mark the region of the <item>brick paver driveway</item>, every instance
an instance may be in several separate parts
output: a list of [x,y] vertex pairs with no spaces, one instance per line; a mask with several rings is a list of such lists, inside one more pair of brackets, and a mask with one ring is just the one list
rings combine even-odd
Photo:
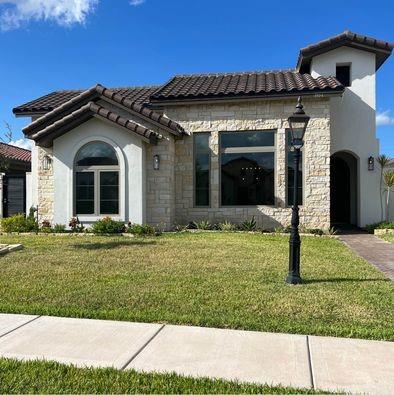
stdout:
[[373,235],[360,232],[358,233],[346,233],[339,235],[340,240],[344,242],[349,247],[359,255],[377,268],[393,281],[394,279],[394,244],[385,241]]

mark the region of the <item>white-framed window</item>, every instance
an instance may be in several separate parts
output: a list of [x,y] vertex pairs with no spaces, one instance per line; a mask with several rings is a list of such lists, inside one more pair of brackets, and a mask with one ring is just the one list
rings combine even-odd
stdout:
[[75,215],[90,215],[94,216],[105,215],[119,215],[119,160],[113,147],[105,142],[99,141],[94,141],[86,144],[77,152],[74,163],[74,211]]
[[252,131],[220,132],[221,196],[221,206],[275,205],[275,130],[262,130],[260,131]]

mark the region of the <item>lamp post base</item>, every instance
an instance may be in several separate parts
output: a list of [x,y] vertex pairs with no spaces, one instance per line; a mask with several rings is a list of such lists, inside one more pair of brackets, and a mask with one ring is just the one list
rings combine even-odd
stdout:
[[302,281],[301,277],[299,275],[291,273],[289,273],[286,278],[285,281],[287,284],[294,285],[301,283]]

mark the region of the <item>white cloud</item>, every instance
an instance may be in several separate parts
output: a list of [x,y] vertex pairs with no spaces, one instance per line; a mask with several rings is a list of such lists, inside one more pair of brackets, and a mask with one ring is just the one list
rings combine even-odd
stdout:
[[17,139],[19,140],[9,142],[9,144],[14,146],[30,150],[32,149],[32,144],[30,140],[21,138],[23,139]]
[[52,21],[62,26],[69,26],[76,23],[81,24],[85,22],[87,15],[93,11],[99,0],[0,0],[0,26],[3,31],[19,28],[25,23],[32,20],[37,21],[41,20]]
[[377,112],[376,119],[376,124],[377,126],[390,125],[394,125],[394,117],[390,116],[390,110],[386,110],[388,111]]
[[146,1],[144,0],[130,0],[130,5],[135,6],[137,6],[142,4]]

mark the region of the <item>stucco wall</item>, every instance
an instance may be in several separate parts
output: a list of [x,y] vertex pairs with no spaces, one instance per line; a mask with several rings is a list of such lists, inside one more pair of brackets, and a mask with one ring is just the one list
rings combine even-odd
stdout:
[[[145,191],[145,176],[144,172],[145,152],[144,143],[136,136],[106,122],[93,118],[62,136],[54,140],[53,150],[54,200],[54,209],[53,222],[67,224],[70,218],[74,215],[73,208],[73,167],[75,155],[82,146],[88,142],[98,140],[106,142],[114,147],[118,156],[120,168],[120,216],[112,216],[118,220],[140,223],[145,221],[144,195]],[[97,217],[79,215],[80,220],[87,225],[98,218]]]
[[[290,225],[291,209],[285,206],[286,196],[286,128],[288,128],[287,118],[294,110],[296,100],[282,101],[252,101],[235,104],[211,104],[169,107],[164,111],[170,118],[179,122],[190,133],[211,132],[211,205],[207,208],[195,208],[193,200],[193,136],[188,137],[175,141],[175,222],[183,224],[196,220],[208,219],[212,222],[218,222],[226,219],[238,223],[254,216],[260,226],[267,228]],[[276,130],[276,152],[275,187],[276,205],[269,206],[221,207],[219,199],[220,194],[219,135],[221,131],[238,131],[265,130],[268,129]],[[330,141],[330,112],[328,99],[304,100],[305,109],[311,118],[305,137],[304,158],[304,204],[300,211],[302,225],[311,228],[328,228],[330,224]]]
[[351,86],[346,88],[342,98],[331,98],[331,154],[341,151],[351,152],[357,159],[358,163],[357,175],[358,187],[357,217],[359,226],[380,221],[379,184],[379,166],[375,163],[375,171],[368,171],[368,156],[378,157],[379,153],[379,143],[376,137],[375,112],[375,55],[369,52],[346,47],[342,47],[324,54],[314,57],[311,66],[311,73],[312,77],[335,75],[337,64],[351,64]]

